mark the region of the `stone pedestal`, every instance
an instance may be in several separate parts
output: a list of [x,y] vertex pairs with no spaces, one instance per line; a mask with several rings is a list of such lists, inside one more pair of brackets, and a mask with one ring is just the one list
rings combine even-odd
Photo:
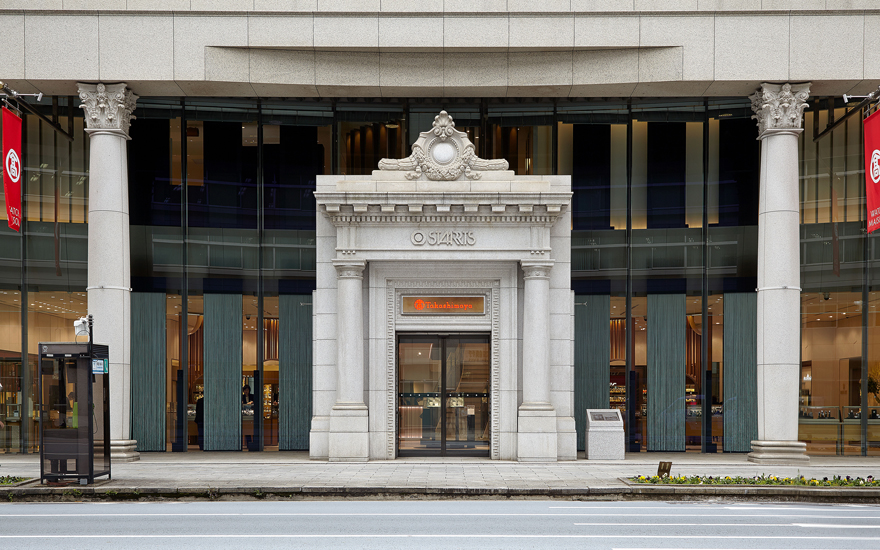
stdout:
[[334,260],[337,276],[337,380],[336,401],[331,411],[329,426],[329,461],[364,462],[369,459],[369,438],[368,409],[364,402],[364,366],[363,297],[362,285],[365,262],[356,260]]
[[761,89],[751,97],[753,110],[758,121],[761,144],[757,294],[757,342],[758,440],[753,441],[748,460],[756,463],[783,464],[808,462],[805,443],[798,442],[798,407],[800,372],[800,284],[798,174],[798,137],[801,132],[802,115],[809,92],[809,84],[789,85],[763,84]]
[[94,84],[78,83],[79,93],[89,136],[89,219],[88,242],[88,312],[94,317],[94,342],[109,345],[110,432],[111,436],[111,459],[122,461],[138,460],[135,441],[130,440],[130,328],[130,247],[126,141],[132,112],[137,98],[124,84]]
[[550,326],[549,306],[551,261],[535,262],[523,261],[522,266],[524,275],[523,310],[523,402],[518,409],[517,444],[518,461],[557,461],[557,425],[556,412],[550,401],[549,360]]

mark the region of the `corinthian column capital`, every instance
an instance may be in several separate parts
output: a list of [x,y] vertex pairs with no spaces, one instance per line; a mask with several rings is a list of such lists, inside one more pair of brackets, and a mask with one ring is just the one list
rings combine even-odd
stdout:
[[803,112],[807,105],[811,83],[794,84],[789,83],[779,84],[763,83],[759,89],[750,97],[752,108],[755,114],[751,118],[758,120],[759,137],[763,137],[766,130],[798,130],[802,129]]
[[81,103],[81,107],[85,112],[87,130],[117,130],[122,132],[127,139],[131,120],[135,118],[132,114],[138,97],[127,87],[126,83],[105,84],[101,83],[93,84],[77,82]]

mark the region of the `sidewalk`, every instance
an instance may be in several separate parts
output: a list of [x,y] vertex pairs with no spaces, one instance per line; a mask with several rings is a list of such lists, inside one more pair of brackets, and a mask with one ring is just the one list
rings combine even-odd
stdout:
[[[752,476],[763,474],[792,477],[880,476],[880,457],[812,457],[809,466],[771,466],[748,463],[745,454],[631,453],[622,461],[579,461],[554,463],[524,463],[468,458],[411,458],[363,463],[335,463],[310,461],[306,452],[194,452],[186,453],[142,453],[139,462],[113,464],[111,481],[102,478],[93,486],[50,487],[32,483],[16,487],[0,486],[0,503],[13,494],[13,500],[57,500],[65,496],[101,498],[241,498],[290,497],[429,498],[529,498],[607,499],[758,498],[781,500],[812,500],[880,503],[880,489],[807,488],[803,487],[660,486],[630,485],[621,479],[643,474],[656,474],[658,461],[672,461],[672,475]],[[0,455],[0,476],[39,477],[39,455]]]

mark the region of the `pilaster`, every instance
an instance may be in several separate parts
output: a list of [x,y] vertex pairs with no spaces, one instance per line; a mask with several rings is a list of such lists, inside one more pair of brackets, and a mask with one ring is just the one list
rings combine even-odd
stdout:
[[363,282],[364,260],[339,259],[333,261],[337,274],[337,381],[336,401],[331,411],[329,430],[329,461],[367,461],[369,457],[369,436],[368,409],[364,402],[364,382],[365,376],[363,314]]
[[115,462],[139,460],[135,441],[130,439],[131,402],[130,373],[130,247],[126,140],[130,139],[128,132],[137,98],[124,83],[106,84],[78,83],[78,89],[89,137],[89,177],[88,286],[88,312],[93,315],[95,342],[109,345],[110,354],[109,369],[111,409],[111,457]]
[[518,410],[518,461],[557,461],[557,425],[556,412],[550,401],[550,363],[549,358],[550,326],[550,274],[553,264],[551,260],[521,262],[524,280],[523,305],[523,354],[522,363],[523,381],[522,385],[523,401]]
[[757,293],[757,320],[758,440],[753,441],[748,461],[773,464],[804,463],[809,461],[804,443],[798,441],[798,403],[800,372],[800,286],[798,172],[798,137],[802,130],[802,114],[807,105],[810,84],[764,84],[751,98],[761,142]]

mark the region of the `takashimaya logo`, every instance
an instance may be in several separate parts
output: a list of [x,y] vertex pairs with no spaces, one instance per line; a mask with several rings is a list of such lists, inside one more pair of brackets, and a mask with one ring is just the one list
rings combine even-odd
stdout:
[[5,169],[11,180],[15,183],[19,181],[21,174],[21,167],[20,160],[14,149],[10,149],[5,160]]
[[419,299],[414,302],[414,306],[416,310],[423,310],[425,307],[425,303],[423,300]]
[[880,150],[875,149],[872,153],[871,158],[870,171],[870,175],[873,183],[877,184],[880,180]]

